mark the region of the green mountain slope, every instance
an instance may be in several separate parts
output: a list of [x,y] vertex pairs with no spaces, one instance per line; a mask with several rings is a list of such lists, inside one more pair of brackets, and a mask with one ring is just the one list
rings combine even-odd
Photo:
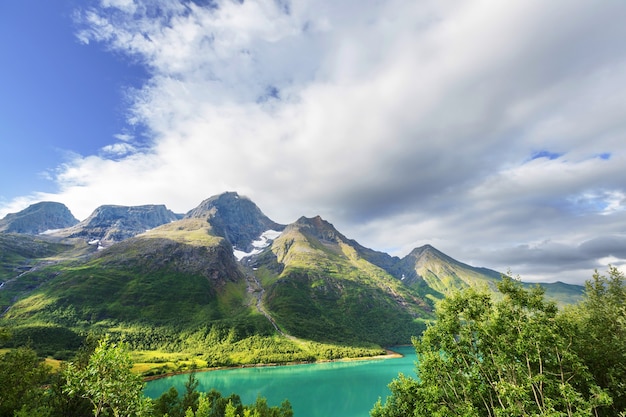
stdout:
[[[415,249],[398,263],[395,267],[402,275],[401,279],[409,286],[418,290],[432,298],[441,298],[453,291],[461,290],[470,287],[485,287],[492,291],[497,293],[497,284],[500,280],[502,274],[496,271],[485,268],[476,268],[458,261],[448,256],[428,244]],[[581,299],[584,290],[582,286],[561,283],[539,284],[545,291],[546,297],[562,305],[574,303]],[[524,283],[526,288],[537,284]]]
[[[29,328],[33,332],[42,327],[71,330],[77,332],[98,329],[104,332],[133,333],[132,329],[169,329],[169,335],[197,329],[204,326],[218,325],[227,328],[244,328],[246,332],[267,334],[270,324],[246,303],[248,295],[246,282],[232,254],[232,248],[223,238],[212,235],[210,224],[198,219],[184,219],[155,229],[102,250],[85,261],[64,262],[42,268],[31,274],[45,281],[43,285],[15,303],[5,314],[4,321],[18,328]],[[131,335],[139,346],[146,346],[153,335]]]
[[84,243],[70,240],[56,241],[43,236],[36,236],[21,234],[14,234],[0,233],[0,315],[18,298],[32,291],[41,285],[45,280],[45,276],[34,273],[38,270],[66,259],[81,257],[93,250]]
[[[570,284],[560,282],[556,282],[554,283],[541,283],[539,284],[545,291],[546,298],[550,299],[556,302],[558,305],[563,306],[570,304],[574,304],[578,302],[582,299],[585,290],[583,286]],[[524,283],[525,288],[538,284]]]
[[472,267],[455,260],[429,245],[425,245],[412,251],[398,263],[398,268],[404,275],[406,285],[421,288],[428,286],[434,294],[445,295],[451,291],[466,288],[472,286],[487,286],[491,291],[496,291],[496,283],[500,278],[500,274],[494,271]]
[[71,325],[94,324],[108,320],[126,322],[142,322],[158,324],[177,322],[183,324],[193,323],[206,317],[214,318],[223,316],[216,295],[225,291],[228,286],[241,286],[243,278],[230,254],[231,249],[221,238],[211,235],[209,226],[198,221],[181,220],[119,243],[99,252],[85,262],[64,263],[40,269],[39,274],[54,274],[55,278],[29,297],[18,302],[6,314],[7,319],[34,318],[40,321],[63,322]]
[[[108,247],[91,245],[83,238],[65,239],[0,233],[0,325],[11,325],[21,341],[43,339],[56,341],[53,350],[73,349],[76,335],[91,330],[123,334],[139,348],[168,345],[168,349],[180,349],[185,338],[192,338],[202,350],[215,345],[215,340],[234,342],[252,335],[285,335],[313,341],[355,345],[365,343],[384,345],[407,343],[425,327],[425,322],[433,319],[433,304],[453,291],[471,286],[485,286],[494,291],[501,274],[488,269],[471,267],[448,256],[429,245],[416,249],[402,259],[364,247],[339,233],[331,224],[318,217],[302,218],[287,227],[273,222],[250,200],[235,193],[225,193],[206,200],[179,220],[171,221],[164,206],[144,206],[137,208],[104,207],[95,218],[113,222],[120,236],[133,236],[116,243],[114,238]],[[545,285],[548,296],[563,304],[577,300],[583,292],[583,287],[558,283]],[[163,224],[138,235],[146,227],[139,212]],[[270,229],[276,231],[268,238],[259,246],[259,238]],[[246,254],[239,263],[233,251]]]
[[383,269],[366,260],[352,242],[336,231],[332,225],[317,217],[310,219],[304,217],[288,227],[259,258],[253,265],[266,288],[265,304],[276,321],[288,333],[301,338],[339,342],[371,342],[384,345],[409,342],[412,335],[420,334],[424,327],[424,319],[432,319],[432,308],[417,292],[405,286]]

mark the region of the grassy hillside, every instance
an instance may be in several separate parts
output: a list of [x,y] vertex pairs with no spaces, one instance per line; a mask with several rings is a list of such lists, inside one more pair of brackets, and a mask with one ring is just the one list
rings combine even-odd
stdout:
[[73,248],[73,245],[53,242],[44,238],[28,235],[0,233],[0,282],[9,280],[30,269],[42,260],[49,258],[53,258],[58,255]]
[[62,242],[52,240],[42,237],[27,235],[0,233],[0,315],[4,312],[15,300],[31,292],[43,284],[47,280],[53,275],[36,271],[64,260],[79,258],[94,250],[83,242],[68,240]]
[[220,238],[210,235],[210,227],[204,222],[185,220],[177,224],[172,223],[138,237],[126,240],[96,254],[86,261],[67,261],[44,267],[27,275],[44,282],[41,286],[14,304],[5,314],[4,322],[21,329],[43,326],[70,329],[78,333],[89,331],[115,331],[120,328],[144,327],[173,329],[174,333],[212,323],[229,327],[241,322],[250,322],[244,325],[268,327],[262,320],[248,319],[254,313],[247,303],[246,283],[232,255],[230,246]]
[[415,249],[400,262],[402,266],[401,270],[408,276],[407,285],[414,286],[423,286],[423,282],[440,296],[445,295],[451,291],[457,290],[473,286],[487,286],[491,291],[496,291],[496,283],[500,278],[499,274],[489,270],[474,268],[453,259],[429,245]]
[[287,228],[258,263],[258,274],[267,288],[265,303],[273,316],[285,331],[295,336],[309,339],[345,342],[364,341],[381,344],[408,343],[411,337],[421,333],[424,327],[424,320],[431,318],[431,307],[417,293],[404,285],[385,271],[361,257],[351,243],[321,219],[303,219]]
[[[545,297],[550,300],[555,301],[560,306],[562,306],[574,304],[582,300],[585,290],[583,286],[564,283],[562,282],[556,282],[554,283],[541,283],[539,284],[545,291]],[[525,283],[523,285],[526,289],[537,284]]]
[[[405,278],[403,282],[432,299],[440,299],[452,292],[471,287],[485,287],[494,293],[498,298],[497,284],[501,279],[501,273],[485,268],[476,268],[458,261],[448,256],[429,245],[414,249],[414,250],[396,265],[396,269],[402,273]],[[558,282],[549,284],[539,283],[544,288],[546,297],[560,305],[572,304],[580,300],[585,289],[581,286]],[[524,288],[529,288],[537,284],[523,283]]]
[[[30,271],[19,280],[35,280],[39,283],[18,299],[4,315],[2,325],[11,327],[13,337],[7,346],[17,346],[29,343],[42,354],[63,358],[68,356],[88,332],[123,337],[134,349],[155,362],[167,359],[165,364],[147,372],[171,371],[195,363],[211,366],[256,362],[308,360],[379,354],[380,347],[367,342],[382,340],[398,342],[397,334],[404,332],[403,342],[420,330],[421,322],[414,320],[418,315],[402,307],[388,292],[397,291],[398,301],[409,294],[383,271],[367,263],[346,268],[344,254],[328,263],[337,267],[335,274],[328,277],[329,292],[337,291],[338,305],[329,297],[318,305],[325,313],[298,315],[282,308],[277,309],[276,318],[295,317],[308,319],[302,324],[309,331],[297,332],[286,318],[284,329],[308,340],[286,338],[277,333],[258,300],[265,290],[235,260],[230,243],[222,236],[217,236],[208,219],[191,217],[164,225],[101,250],[95,251],[89,256],[70,259],[59,258]],[[262,280],[269,287],[283,278],[287,281],[299,278],[297,263],[290,262],[289,274],[279,277],[286,270],[273,254],[273,261]],[[277,291],[267,290],[268,299],[285,306],[300,296],[299,291]],[[350,342],[351,346],[323,342],[337,340]],[[357,265],[358,257],[353,252],[351,261]],[[169,364],[175,351],[177,364]],[[40,255],[55,255],[56,251],[50,250]],[[328,326],[335,327],[333,332],[322,331]],[[316,281],[311,288],[323,289]],[[352,250],[346,246],[339,252]],[[370,280],[364,284],[358,282],[362,279]]]

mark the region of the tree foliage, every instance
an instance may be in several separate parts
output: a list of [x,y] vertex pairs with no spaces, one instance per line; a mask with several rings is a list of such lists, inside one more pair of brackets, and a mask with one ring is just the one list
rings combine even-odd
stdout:
[[38,357],[35,351],[26,347],[21,347],[4,354],[0,359],[0,417],[13,416],[14,411],[19,410],[25,406],[38,407],[43,400],[44,392],[42,387],[49,377],[49,368]]
[[127,416],[140,416],[147,415],[147,411],[150,407],[149,401],[143,395],[143,383],[140,377],[131,371],[132,361],[126,347],[123,343],[111,343],[106,337],[98,344],[85,367],[80,367],[70,362],[64,370],[66,384],[63,391],[70,396],[76,396],[88,399],[93,407],[93,415],[97,417],[111,414],[116,417]]
[[614,267],[609,267],[607,277],[596,272],[591,280],[587,282],[585,296],[582,302],[565,311],[564,317],[575,327],[576,335],[573,340],[575,349],[584,360],[598,385],[606,389],[613,399],[613,403],[610,409],[601,411],[601,415],[611,416],[616,415],[626,410],[626,289],[624,281],[624,274]]
[[372,417],[420,416],[592,416],[611,402],[610,396],[596,383],[584,360],[575,349],[573,343],[576,334],[569,322],[560,319],[556,305],[545,300],[540,287],[525,291],[519,281],[504,276],[498,287],[504,298],[494,302],[488,293],[470,289],[442,300],[437,308],[438,320],[427,329],[419,340],[414,340],[418,357],[417,379],[401,376],[390,385],[392,394],[384,405],[379,401],[372,411]]
[[206,393],[197,393],[196,388],[198,383],[194,373],[190,373],[189,378],[185,385],[185,394],[180,398],[174,386],[154,401],[153,417],[282,417],[293,417],[293,410],[288,400],[283,401],[279,407],[269,405],[264,397],[258,396],[254,404],[244,405],[237,394],[232,394],[226,397],[214,389]]

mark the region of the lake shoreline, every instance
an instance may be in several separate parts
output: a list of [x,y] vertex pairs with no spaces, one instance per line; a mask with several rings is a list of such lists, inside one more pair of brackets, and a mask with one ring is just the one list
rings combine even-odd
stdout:
[[323,363],[338,362],[345,362],[390,359],[397,359],[405,356],[400,353],[392,350],[388,348],[384,348],[386,353],[382,355],[369,356],[350,358],[328,359],[324,359],[313,361],[298,361],[279,363],[269,363],[249,364],[201,368],[172,372],[156,375],[147,376],[142,379],[146,382],[162,379],[177,375],[181,375],[193,373],[218,371],[221,370],[228,370],[248,368],[273,367]]

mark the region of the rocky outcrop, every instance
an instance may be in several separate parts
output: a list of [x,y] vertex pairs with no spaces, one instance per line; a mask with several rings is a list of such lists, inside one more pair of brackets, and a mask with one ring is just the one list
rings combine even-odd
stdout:
[[104,251],[100,251],[94,258],[100,259],[102,267],[115,267],[127,270],[138,270],[145,274],[157,274],[166,271],[174,272],[179,274],[198,275],[207,279],[217,288],[221,288],[228,282],[240,282],[245,278],[238,267],[229,244],[222,239],[213,245],[192,245],[165,238],[154,238],[147,235],[142,235],[116,244]]

